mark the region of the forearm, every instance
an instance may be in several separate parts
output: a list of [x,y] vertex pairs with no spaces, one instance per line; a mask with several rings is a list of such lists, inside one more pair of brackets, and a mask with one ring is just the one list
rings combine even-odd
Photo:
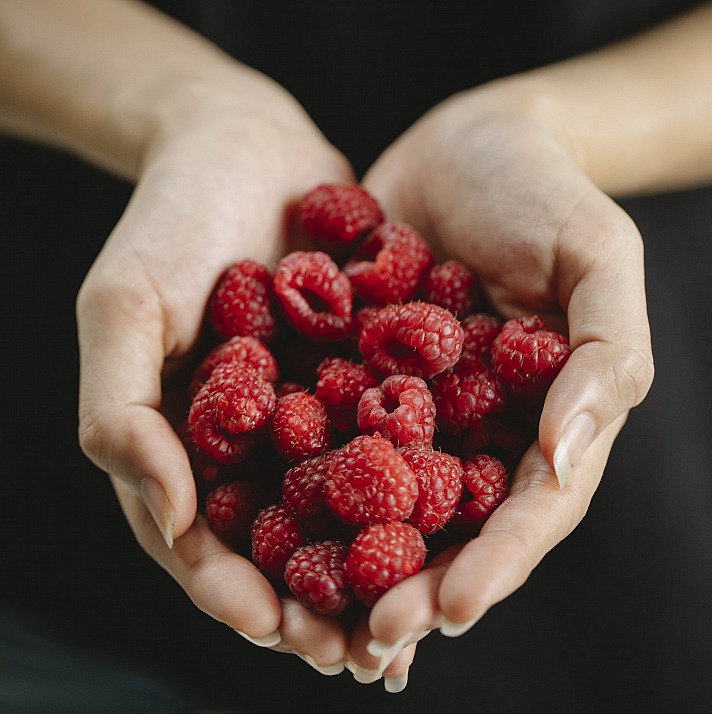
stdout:
[[672,190],[712,181],[712,3],[697,10],[651,31],[600,51],[492,83],[484,88],[477,100],[498,108],[509,108],[542,124],[561,140],[584,171],[604,191],[616,195]]

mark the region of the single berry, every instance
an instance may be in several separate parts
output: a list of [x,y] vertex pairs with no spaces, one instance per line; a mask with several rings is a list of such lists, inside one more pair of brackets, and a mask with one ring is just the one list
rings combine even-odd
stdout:
[[367,239],[362,249],[366,253],[375,253],[372,260],[351,259],[344,267],[344,271],[349,278],[357,296],[365,302],[380,305],[409,301],[415,296],[423,276],[433,263],[433,258],[429,247],[425,240],[409,224],[388,222],[380,224]]
[[284,572],[286,564],[296,549],[303,544],[303,540],[301,526],[291,510],[286,504],[279,502],[266,507],[259,512],[252,525],[251,532],[252,560],[261,572],[275,585],[283,582]]
[[336,541],[326,541],[300,547],[292,554],[285,567],[285,581],[292,593],[304,607],[318,614],[332,616],[339,616],[350,606],[354,598],[347,579],[345,565],[348,552],[347,546]]
[[320,399],[314,395],[304,392],[294,392],[278,398],[269,426],[271,438],[279,453],[288,461],[298,461],[318,455],[328,450],[331,444],[331,436],[326,409]]
[[436,410],[432,395],[425,381],[419,377],[404,375],[393,375],[386,378],[380,386],[367,389],[363,394],[358,404],[358,426],[363,433],[372,435],[377,432],[398,446],[409,444],[430,445],[433,440]]
[[237,464],[226,464],[219,461],[210,456],[194,442],[191,428],[187,419],[178,427],[177,432],[187,452],[194,478],[198,495],[203,496],[218,486],[238,478]]
[[301,384],[296,382],[290,381],[286,381],[288,382],[283,382],[276,386],[275,391],[277,397],[280,398],[290,393],[307,392],[308,388]]
[[324,359],[317,368],[318,379],[315,390],[317,396],[325,404],[331,425],[338,431],[344,433],[354,432],[357,428],[357,407],[362,394],[368,389],[376,386],[378,381],[367,366],[355,363],[340,357]]
[[355,438],[345,446],[331,453],[329,468],[324,485],[325,501],[338,517],[347,523],[358,524],[384,523],[392,520],[401,521],[408,517],[412,511],[418,494],[417,479],[405,460],[395,449],[391,442],[379,436],[362,435]]
[[322,240],[327,244],[335,242],[352,243],[360,236],[374,228],[383,221],[383,213],[378,203],[367,190],[356,184],[325,184],[314,188],[302,198],[299,208],[300,218],[307,232],[314,237]]
[[475,274],[464,264],[456,260],[449,260],[432,266],[423,281],[422,292],[423,300],[440,306],[446,309],[461,320],[472,311],[479,298],[479,288]]
[[457,507],[457,512],[452,521],[459,531],[472,535],[477,534],[493,512],[504,500],[507,496],[509,491],[509,478],[505,467],[500,460],[495,457],[484,454],[479,454],[463,464],[464,471],[463,482],[465,487],[462,498]]
[[463,354],[469,354],[481,358],[489,364],[491,347],[494,340],[501,331],[503,324],[502,320],[495,316],[488,313],[480,312],[465,317],[461,322],[464,333],[464,339]]
[[457,456],[427,448],[412,445],[399,448],[399,451],[416,475],[419,493],[413,511],[406,521],[426,535],[431,535],[443,528],[453,515],[460,500],[463,488],[463,468],[461,460]]
[[410,302],[400,305],[388,305],[372,314],[360,332],[359,348],[367,365],[376,373],[385,375],[408,374],[428,379],[454,365],[461,356],[464,334],[459,322],[450,312],[438,306],[422,302]]
[[281,304],[287,319],[294,329],[315,339],[337,340],[345,337],[353,328],[352,308],[353,302],[351,285],[347,276],[340,271],[336,263],[324,252],[294,251],[280,261],[275,272],[274,283],[275,292]]
[[190,407],[189,422],[195,443],[220,462],[231,463],[242,461],[255,451],[263,435],[260,427],[266,426],[275,409],[277,400],[272,386],[253,368],[244,363],[228,362],[218,365],[196,395]]
[[275,329],[275,322],[272,311],[273,283],[271,275],[265,267],[251,260],[246,259],[232,265],[221,275],[209,301],[209,319],[216,333],[225,340],[237,335],[250,336],[264,340],[271,339]]
[[407,523],[394,522],[367,526],[358,533],[350,547],[346,563],[346,571],[349,582],[357,598],[370,607],[390,588],[422,569],[427,551],[423,537],[419,530]]

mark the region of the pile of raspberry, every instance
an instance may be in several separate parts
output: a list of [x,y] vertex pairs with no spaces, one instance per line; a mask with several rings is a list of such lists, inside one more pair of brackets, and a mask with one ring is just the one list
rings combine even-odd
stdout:
[[297,213],[298,230],[308,235],[315,249],[292,251],[271,268],[245,259],[225,269],[213,290],[205,317],[211,341],[195,369],[186,394],[191,406],[179,432],[188,451],[204,513],[214,533],[251,560],[278,591],[290,591],[307,609],[337,617],[374,604],[386,590],[422,569],[431,556],[454,544],[477,536],[485,522],[508,495],[510,477],[527,447],[534,441],[544,395],[570,355],[569,342],[535,315],[506,320],[490,309],[474,272],[456,260],[437,262],[424,238],[409,224],[387,221],[377,201],[360,185],[319,185],[302,198]]

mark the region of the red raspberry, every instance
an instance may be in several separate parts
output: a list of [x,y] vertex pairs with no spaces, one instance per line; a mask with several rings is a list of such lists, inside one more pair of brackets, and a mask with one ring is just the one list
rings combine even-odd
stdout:
[[304,392],[294,392],[283,396],[278,400],[269,425],[270,435],[279,453],[288,461],[298,461],[318,455],[328,450],[331,444],[331,435],[325,406],[317,396]]
[[288,321],[296,330],[316,339],[336,340],[344,338],[351,330],[353,326],[352,308],[353,302],[351,285],[347,276],[339,270],[338,265],[325,253],[319,252],[294,251],[282,259],[277,266],[274,281],[275,292],[284,310]]
[[320,455],[303,461],[287,470],[283,476],[282,491],[284,502],[292,508],[296,516],[307,530],[313,534],[321,534],[332,528],[334,513],[327,505],[324,499],[324,483],[329,472],[331,452]]
[[271,308],[273,293],[273,285],[272,278],[265,267],[251,260],[243,260],[231,266],[221,275],[209,301],[209,319],[216,333],[224,339],[228,339],[236,335],[248,335],[259,339],[268,340],[274,333],[275,323]]
[[416,475],[419,489],[419,493],[413,511],[406,521],[427,535],[431,535],[441,529],[453,515],[461,496],[463,488],[463,467],[460,459],[456,456],[432,449],[415,446],[400,447],[399,451]]
[[358,404],[362,394],[368,389],[377,386],[377,380],[368,367],[362,364],[356,364],[342,357],[324,359],[317,368],[318,380],[315,391],[317,395],[325,405],[332,426],[339,432],[346,433],[356,431],[357,427],[356,413]]
[[452,521],[459,531],[472,535],[477,534],[493,512],[507,497],[509,490],[509,478],[505,468],[501,461],[495,457],[484,454],[478,454],[470,460],[465,462],[463,480],[465,487],[464,495],[457,508],[457,512]]
[[278,385],[275,389],[276,396],[280,398],[290,393],[307,392],[308,388],[301,384],[296,382],[288,381],[289,382],[284,382]]
[[461,322],[464,333],[464,341],[463,354],[467,353],[483,359],[489,363],[491,346],[494,340],[501,331],[503,324],[502,320],[495,316],[487,313],[477,313],[475,314],[466,316]]
[[330,468],[324,484],[324,494],[327,505],[345,522],[353,524],[383,523],[394,520],[402,521],[411,514],[418,494],[417,479],[405,460],[395,449],[391,442],[379,436],[362,435],[355,438],[344,447],[333,452],[330,461]]
[[409,444],[430,445],[433,440],[436,410],[432,395],[425,381],[418,377],[403,375],[392,375],[384,380],[380,386],[368,389],[364,392],[358,404],[357,420],[359,428],[363,433],[372,435],[378,432],[397,446]]
[[291,592],[306,608],[318,614],[332,616],[337,616],[344,612],[353,602],[353,595],[346,577],[345,564],[349,549],[344,545],[336,541],[324,541],[300,547],[293,554],[286,565],[284,578]]
[[217,365],[211,375],[195,396],[189,412],[189,423],[195,442],[211,456],[224,464],[242,461],[255,451],[263,434],[260,427],[266,426],[275,409],[277,400],[272,386],[256,370],[244,363],[227,362]]
[[431,384],[432,392],[437,411],[438,427],[450,433],[454,433],[479,422],[488,414],[501,411],[506,407],[506,390],[495,374],[491,371],[476,357],[462,358],[453,369],[435,376]]
[[366,302],[381,305],[409,301],[415,296],[423,276],[433,263],[433,258],[429,247],[425,240],[409,224],[388,222],[382,224],[369,236],[362,250],[376,254],[373,260],[351,260],[344,267],[344,271],[349,278],[357,296]]
[[438,305],[446,309],[460,319],[469,314],[479,298],[479,288],[475,274],[464,264],[456,260],[449,260],[433,266],[424,278],[422,292],[424,301]]
[[202,497],[218,486],[233,480],[238,476],[236,464],[228,464],[222,463],[210,456],[194,442],[191,428],[187,419],[178,427],[177,432],[187,452],[194,477],[197,491]]
[[237,335],[213,349],[204,359],[195,371],[188,391],[192,399],[217,365],[224,362],[243,362],[254,368],[268,381],[274,383],[279,379],[279,372],[276,360],[268,348],[259,340],[250,336],[242,336]]
[[500,333],[493,342],[491,352],[492,363],[496,372],[505,383],[515,391],[547,389],[567,361],[571,351],[567,338],[561,334],[548,330],[544,322],[539,316],[533,315],[510,320],[505,323]]
[[342,185],[319,185],[304,196],[299,207],[301,221],[309,234],[330,243],[336,241],[350,243],[366,232],[371,230],[383,221],[383,213],[378,203],[368,191],[356,184],[346,184]]
[[453,315],[443,308],[423,302],[411,302],[400,305],[389,305],[380,309],[372,315],[361,330],[359,348],[367,365],[376,373],[387,375],[408,374],[428,379],[454,365],[461,356],[464,334],[459,322]]
[[252,560],[261,572],[275,585],[283,583],[285,566],[295,550],[303,544],[301,527],[290,508],[280,501],[261,510],[256,517],[251,528]]
[[346,563],[346,574],[356,597],[369,607],[373,606],[383,593],[404,579],[420,571],[425,561],[426,547],[420,531],[406,523],[392,522],[367,526],[358,533],[350,547]]
[[259,511],[271,503],[273,496],[272,490],[263,481],[251,480],[237,480],[226,483],[211,491],[206,498],[206,514],[211,530],[226,541],[237,551],[242,551],[250,545],[251,527]]

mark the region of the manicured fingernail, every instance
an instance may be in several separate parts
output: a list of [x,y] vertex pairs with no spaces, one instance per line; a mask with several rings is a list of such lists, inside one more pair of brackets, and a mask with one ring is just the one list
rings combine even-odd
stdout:
[[337,675],[344,671],[344,664],[341,662],[331,665],[320,665],[310,656],[295,650],[294,653],[313,668],[320,673],[327,676],[332,676]]
[[382,677],[382,670],[378,669],[374,670],[364,668],[356,665],[353,672],[353,676],[356,681],[363,684],[370,684],[376,681]]
[[416,641],[418,637],[418,633],[408,633],[394,643],[390,644],[374,639],[369,642],[366,647],[367,651],[374,657],[381,657],[384,661],[388,659],[388,663],[406,646]]
[[269,646],[268,649],[276,652],[288,654],[296,654],[295,650],[287,646],[280,643],[280,644]]
[[593,441],[596,430],[594,419],[590,413],[585,412],[575,417],[566,428],[554,452],[553,461],[554,468],[559,484],[563,488],[569,479],[574,468]]
[[464,623],[456,623],[443,618],[439,628],[441,633],[445,636],[450,637],[458,637],[466,632],[479,620],[481,616],[479,616]]
[[141,481],[140,488],[140,494],[166,543],[169,548],[173,548],[173,530],[175,523],[175,513],[160,483],[151,477],[146,477]]
[[408,681],[408,669],[406,669],[404,673],[396,677],[384,677],[384,686],[386,691],[390,693],[397,693],[401,692],[406,688]]
[[262,647],[273,647],[280,644],[281,640],[281,637],[278,631],[274,631],[274,632],[262,637],[256,638],[236,629],[235,632],[253,644]]

